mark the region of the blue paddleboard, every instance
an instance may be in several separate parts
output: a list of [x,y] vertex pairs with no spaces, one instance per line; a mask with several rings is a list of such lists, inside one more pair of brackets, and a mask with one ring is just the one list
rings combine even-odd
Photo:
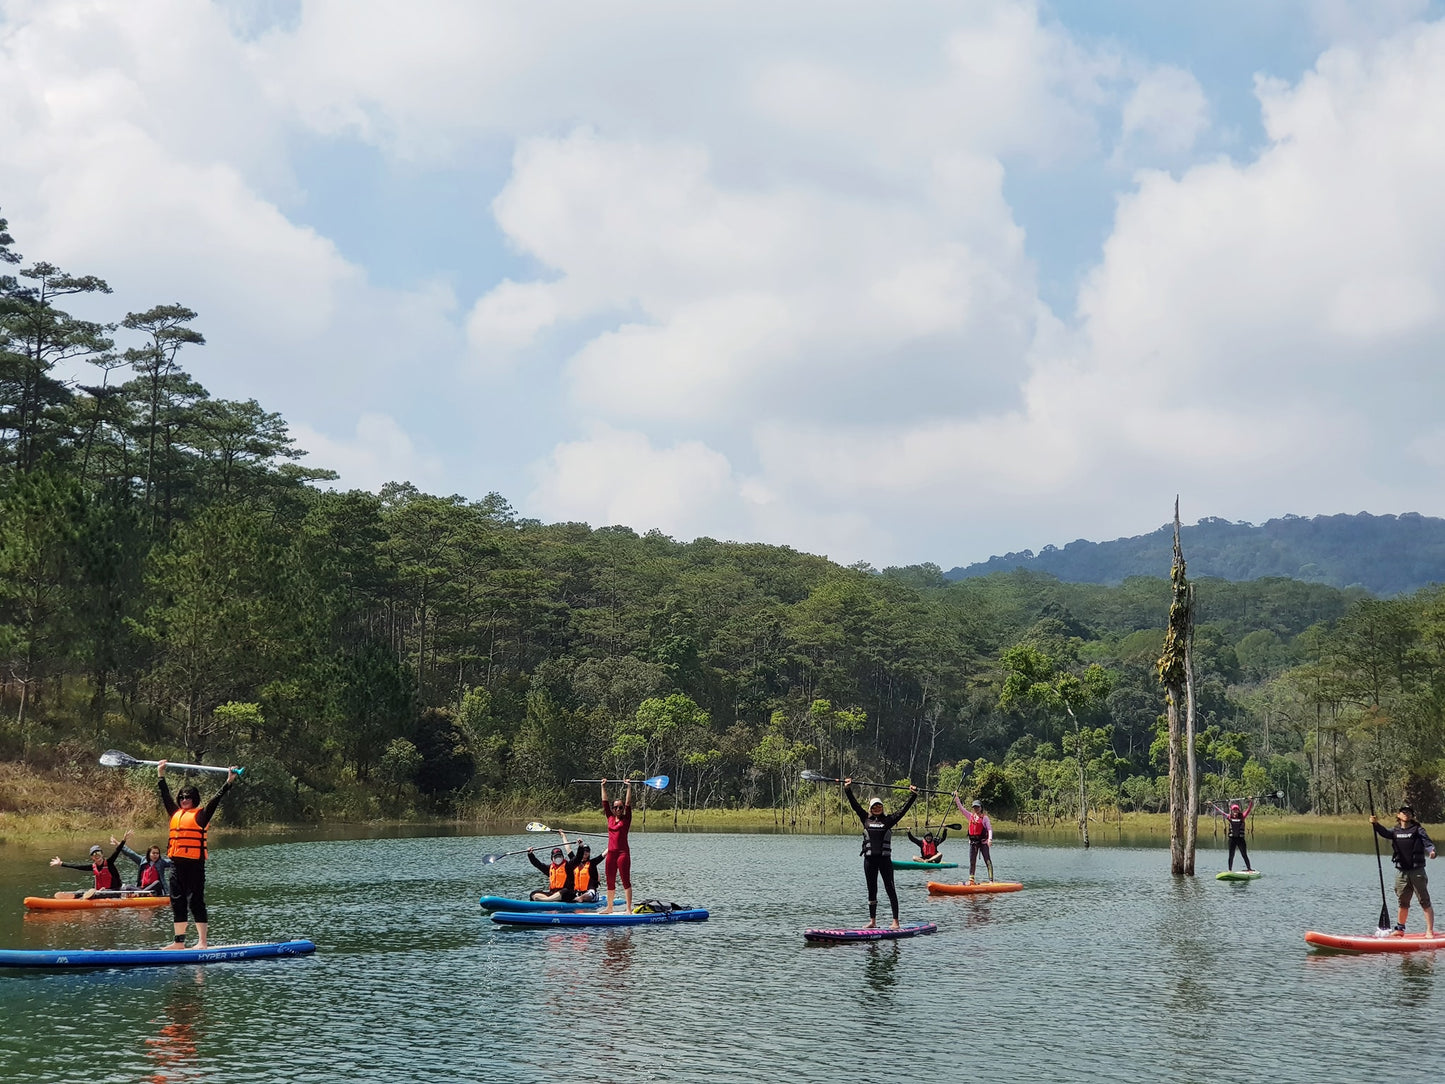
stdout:
[[536,927],[585,926],[624,926],[695,921],[704,921],[708,919],[708,910],[700,908],[692,908],[663,912],[632,913],[618,912],[609,914],[579,913],[495,912],[490,917],[493,922],[506,925]]
[[211,946],[204,949],[195,948],[170,950],[150,949],[86,950],[0,950],[0,967],[57,969],[82,968],[141,967],[221,962],[307,955],[315,951],[315,945],[308,940]]
[[831,929],[809,929],[804,932],[804,938],[809,941],[818,942],[870,941],[905,938],[925,934],[932,934],[938,929],[935,923],[903,925],[898,929],[883,928]]
[[480,901],[480,908],[487,911],[524,912],[581,912],[594,911],[603,905],[600,901],[577,903],[535,901],[495,896],[481,896]]

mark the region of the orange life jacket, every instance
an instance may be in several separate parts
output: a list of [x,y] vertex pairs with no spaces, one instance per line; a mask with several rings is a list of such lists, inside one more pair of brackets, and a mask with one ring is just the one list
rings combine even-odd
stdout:
[[574,888],[579,894],[588,891],[591,887],[591,876],[592,866],[587,861],[581,861],[574,870]]
[[207,858],[207,828],[196,824],[199,809],[177,809],[170,819],[168,850],[168,857],[199,860]]
[[555,891],[564,888],[566,884],[567,874],[567,869],[565,864],[552,864],[549,868],[549,889]]

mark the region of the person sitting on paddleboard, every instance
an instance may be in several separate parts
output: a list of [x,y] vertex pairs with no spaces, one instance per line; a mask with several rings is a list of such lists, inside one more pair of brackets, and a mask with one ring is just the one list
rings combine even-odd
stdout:
[[69,898],[91,899],[97,896],[107,897],[119,895],[123,883],[114,862],[121,851],[119,847],[108,858],[103,856],[103,849],[97,844],[90,847],[90,863],[85,865],[64,862],[58,855],[51,860],[50,865],[89,872],[94,876],[94,887],[83,892],[70,893]]
[[616,890],[616,881],[620,876],[627,912],[631,914],[633,906],[630,873],[630,852],[629,833],[632,816],[631,790],[632,780],[626,781],[624,797],[609,804],[605,778],[601,784],[601,796],[602,810],[607,818],[608,842],[605,856],[606,902],[600,913],[612,913]]
[[572,887],[574,892],[574,902],[592,902],[597,900],[600,881],[598,866],[606,860],[606,853],[592,857],[590,845],[585,842],[580,842],[574,863]]
[[1372,813],[1370,821],[1377,835],[1391,840],[1393,851],[1392,859],[1398,871],[1395,884],[1399,904],[1397,922],[1392,932],[1397,935],[1404,935],[1410,905],[1413,896],[1418,896],[1425,917],[1427,937],[1434,937],[1434,914],[1428,890],[1428,880],[1425,868],[1426,858],[1436,859],[1436,848],[1423,826],[1414,819],[1414,809],[1405,803],[1396,814],[1397,825],[1390,829],[1383,827]]
[[921,840],[914,836],[911,831],[906,832],[907,838],[919,848],[920,856],[920,861],[931,862],[941,862],[942,858],[940,847],[948,835],[948,830],[945,826],[936,837],[933,832],[926,832]]
[[871,798],[867,811],[861,806],[852,791],[852,777],[843,780],[844,793],[861,822],[864,830],[861,853],[864,860],[865,881],[867,885],[870,920],[866,928],[877,928],[877,882],[881,876],[891,906],[892,918],[891,929],[899,929],[899,908],[891,861],[891,839],[893,827],[906,813],[917,798],[917,786],[910,785],[908,799],[896,813],[887,815],[881,798]]
[[173,866],[169,859],[163,856],[159,846],[152,845],[144,856],[128,847],[126,843],[131,833],[129,831],[119,840],[112,836],[111,843],[117,845],[120,852],[138,865],[135,887],[136,892],[154,895],[170,896],[169,875]]
[[190,916],[194,917],[198,938],[196,948],[207,948],[208,913],[204,897],[208,826],[219,803],[238,777],[235,767],[229,768],[226,781],[205,807],[201,809],[199,789],[189,784],[182,786],[173,800],[165,776],[167,759],[158,762],[158,791],[169,818],[168,857],[172,863],[171,896],[173,914],[174,940],[166,949],[183,949]]
[[1235,854],[1237,849],[1245,864],[1245,872],[1253,872],[1247,850],[1245,834],[1245,821],[1252,811],[1255,801],[1251,798],[1247,807],[1242,810],[1237,802],[1231,803],[1227,812],[1217,803],[1211,803],[1215,811],[1225,819],[1228,843],[1228,868],[1232,873]]
[[982,855],[988,874],[987,880],[990,884],[995,877],[991,859],[992,829],[991,820],[984,811],[981,800],[975,799],[970,808],[965,808],[959,796],[955,791],[954,796],[957,807],[967,817],[967,831],[970,847],[968,885],[976,884],[976,860]]
[[553,847],[550,864],[543,864],[534,854],[532,848],[528,848],[528,859],[531,864],[548,877],[548,888],[533,891],[530,895],[530,900],[548,902],[571,902],[573,898],[572,876],[575,863],[567,855],[564,849],[568,844],[565,833],[560,833],[563,846]]

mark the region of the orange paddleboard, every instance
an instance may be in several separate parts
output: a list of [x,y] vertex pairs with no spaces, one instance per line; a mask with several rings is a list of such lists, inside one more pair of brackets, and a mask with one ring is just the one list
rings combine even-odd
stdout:
[[926,885],[930,894],[939,895],[966,895],[1011,892],[1021,890],[1024,886],[1019,882],[983,882],[975,884],[930,882]]
[[169,905],[170,899],[166,896],[140,895],[132,896],[84,899],[39,897],[24,897],[24,907],[33,910],[84,910],[114,908],[134,908],[159,907]]

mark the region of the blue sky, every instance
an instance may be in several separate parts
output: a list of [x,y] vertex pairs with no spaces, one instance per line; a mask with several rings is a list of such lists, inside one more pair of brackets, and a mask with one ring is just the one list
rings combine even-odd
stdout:
[[525,515],[793,545],[847,562],[959,564],[1009,550],[1148,531],[1166,519],[1178,491],[1186,519],[1368,511],[1441,513],[1445,430],[1432,415],[1445,316],[1445,217],[1435,196],[1445,180],[1445,33],[1441,3],[1382,1],[921,3],[900,9],[853,3],[427,3],[0,0],[0,203],[24,254],[110,279],[116,313],[177,299],[198,310],[208,344],[188,365],[213,392],[281,410],[312,457],[354,487],[405,478],[431,491],[506,495]]

